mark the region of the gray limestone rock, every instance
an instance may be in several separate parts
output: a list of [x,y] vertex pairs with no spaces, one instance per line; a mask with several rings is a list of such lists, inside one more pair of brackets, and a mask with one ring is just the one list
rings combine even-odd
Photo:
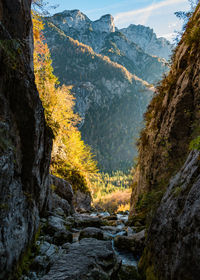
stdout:
[[89,211],[91,210],[91,206],[92,198],[90,193],[89,192],[85,193],[78,190],[74,195],[74,198],[73,202],[78,212],[80,210],[85,211]]
[[81,230],[80,234],[79,239],[80,240],[84,238],[95,238],[99,240],[103,240],[104,239],[104,235],[102,230],[98,228],[90,227],[88,227],[86,228],[82,230]]
[[199,261],[200,263],[200,233],[200,164],[199,160],[200,154],[197,150],[190,153],[184,165],[174,178],[171,179],[170,184],[163,198],[151,225],[148,236],[147,243],[147,249],[152,257],[153,263],[156,263],[155,271],[165,279],[180,280],[195,280],[199,278],[200,272]]
[[43,108],[35,85],[32,64],[33,60],[32,56],[33,48],[31,14],[31,0],[1,1],[0,2],[0,36],[1,40],[0,49],[0,143],[0,252],[0,279],[6,279],[23,253],[30,244],[39,226],[39,214],[44,214],[49,198],[49,171],[51,147],[51,131],[46,127]]
[[73,193],[72,186],[66,181],[65,180],[52,175],[50,175],[50,182],[53,186],[54,192],[63,199],[67,200],[68,203],[71,204],[73,199]]
[[141,256],[145,246],[145,232],[144,230],[142,231],[134,234],[130,236],[122,236],[120,235],[115,237],[114,242],[115,247],[119,249],[125,250],[133,252],[134,256],[136,257]]
[[92,239],[84,239],[79,242],[81,243],[75,243],[70,246],[66,255],[62,256],[51,268],[47,275],[42,278],[42,280],[62,280],[66,279],[75,280],[110,280],[115,273],[119,266],[117,259],[113,251],[111,241],[102,241],[91,238]]
[[77,227],[84,228],[88,227],[92,227],[101,228],[99,227],[103,226],[103,222],[100,218],[96,217],[92,217],[88,215],[84,215],[74,214],[74,219],[75,217],[74,224]]
[[163,38],[157,38],[157,37],[153,30],[148,27],[141,25],[137,25],[131,24],[129,27],[121,29],[120,30],[130,41],[136,44],[147,53],[151,55],[157,56],[169,60],[172,50],[172,45],[167,39]]

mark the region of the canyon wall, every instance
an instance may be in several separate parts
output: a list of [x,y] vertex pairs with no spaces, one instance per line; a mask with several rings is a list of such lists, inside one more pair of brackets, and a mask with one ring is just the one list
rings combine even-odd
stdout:
[[198,279],[199,272],[199,247],[200,243],[199,234],[200,230],[199,223],[200,216],[199,211],[199,150],[200,92],[200,27],[200,4],[189,22],[182,39],[177,48],[173,58],[173,63],[169,75],[161,82],[153,99],[145,115],[146,126],[141,133],[139,147],[139,158],[137,174],[137,180],[134,184],[132,196],[130,221],[134,224],[144,225],[148,226],[147,245],[139,266],[146,279],[164,279],[183,280]]
[[19,261],[19,259],[26,251],[38,228],[39,222],[39,215],[42,214],[48,203],[49,183],[49,170],[51,147],[51,131],[46,127],[43,108],[36,88],[34,80],[32,56],[33,49],[32,30],[32,24],[30,11],[31,7],[31,0],[18,0],[14,1],[6,0],[1,0],[0,3],[0,279],[5,279],[7,275]]

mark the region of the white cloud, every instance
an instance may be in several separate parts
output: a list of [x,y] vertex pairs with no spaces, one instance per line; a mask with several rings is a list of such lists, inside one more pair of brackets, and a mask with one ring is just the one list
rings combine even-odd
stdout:
[[174,33],[163,34],[162,37],[166,38],[168,40],[172,43],[174,43],[174,39],[176,38],[177,34],[173,32]]
[[141,24],[145,24],[151,15],[153,11],[161,9],[165,7],[174,5],[180,3],[184,3],[188,1],[186,0],[166,0],[158,3],[154,3],[151,5],[141,9],[135,10],[130,11],[126,12],[119,13],[115,15],[115,22],[119,25],[127,23],[131,20],[130,19],[136,16],[139,17]]

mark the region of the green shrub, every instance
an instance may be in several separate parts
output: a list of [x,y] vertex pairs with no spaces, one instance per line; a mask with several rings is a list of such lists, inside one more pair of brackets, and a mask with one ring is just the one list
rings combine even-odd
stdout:
[[200,136],[197,137],[190,142],[189,147],[190,150],[196,150],[200,151]]
[[197,44],[200,42],[200,27],[198,26],[193,26],[189,31],[187,34],[186,38],[186,42],[188,45]]

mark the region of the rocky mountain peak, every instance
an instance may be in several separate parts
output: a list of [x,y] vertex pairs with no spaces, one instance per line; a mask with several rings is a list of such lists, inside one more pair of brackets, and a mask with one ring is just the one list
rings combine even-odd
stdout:
[[128,28],[124,28],[120,30],[130,41],[135,43],[143,49],[146,53],[154,56],[158,56],[164,58],[168,60],[172,51],[172,45],[167,39],[163,38],[158,38],[152,29],[148,27],[141,25],[137,25],[131,24]]
[[115,28],[114,19],[112,15],[109,14],[102,16],[100,19],[93,22],[93,28],[95,31],[108,32],[106,33],[115,32]]
[[72,28],[80,30],[86,29],[90,23],[90,21],[88,17],[79,10],[75,9],[77,10],[66,10],[60,13],[55,14],[51,19],[57,25],[62,26],[62,28],[65,32],[66,31],[70,28]]

